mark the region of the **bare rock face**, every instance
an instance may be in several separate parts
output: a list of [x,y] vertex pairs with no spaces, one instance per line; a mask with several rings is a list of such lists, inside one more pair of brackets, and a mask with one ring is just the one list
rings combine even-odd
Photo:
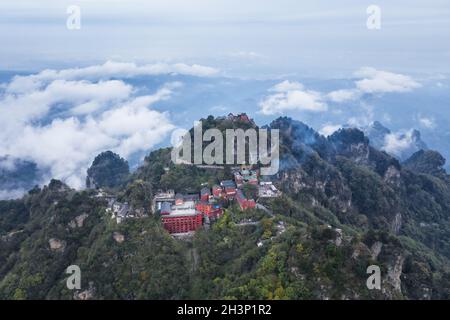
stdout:
[[74,300],[90,300],[94,299],[95,292],[95,288],[93,282],[89,282],[89,289],[85,290],[81,292],[75,292],[74,295]]
[[83,214],[81,215],[76,217],[76,218],[69,222],[69,227],[73,228],[79,228],[83,227],[84,221],[89,215],[87,214]]
[[119,232],[114,232],[113,235],[114,240],[118,243],[123,243],[121,242],[125,241],[125,236]]
[[304,193],[312,195],[311,200],[311,205],[316,206],[322,203],[327,203],[327,207],[333,210],[344,213],[349,211],[352,207],[352,194],[341,174],[333,167],[317,159],[313,159],[304,165],[308,168],[306,170],[301,166],[282,171],[277,175],[280,182],[281,188],[289,194],[293,194]]
[[392,230],[391,230],[393,233],[398,234],[401,228],[402,224],[402,217],[401,213],[397,212],[392,223]]
[[378,241],[376,241],[371,247],[371,256],[372,260],[376,260],[381,251],[383,245],[382,242]]
[[392,264],[389,264],[387,274],[385,280],[386,286],[383,285],[383,293],[387,295],[388,297],[392,299],[391,293],[386,288],[392,288],[393,293],[398,294],[402,294],[401,287],[401,278],[405,256],[402,254],[398,254],[395,258]]
[[300,169],[296,169],[298,170],[282,171],[280,174],[280,178],[279,176],[280,181],[284,184],[286,189],[292,190],[293,192],[297,193],[306,189],[309,187],[305,181],[307,180],[307,176],[305,172]]
[[50,248],[52,251],[63,252],[66,246],[66,242],[65,241],[54,238],[52,238],[49,240],[49,244]]
[[361,256],[366,256],[370,255],[371,251],[370,250],[364,243],[360,242],[354,246],[354,250],[352,254],[352,258],[354,259],[358,259]]
[[352,155],[352,159],[353,159],[355,163],[360,164],[366,165],[370,162],[368,161],[369,157],[369,154],[370,150],[366,144],[364,143],[356,143],[358,144],[354,144],[350,145],[350,149],[349,153]]
[[403,267],[403,263],[405,258],[403,255],[399,255],[393,267],[388,269],[388,277],[391,281],[395,290],[400,291],[401,291],[401,281],[400,277],[402,272]]
[[356,163],[362,165],[368,165],[369,163],[370,148],[369,147],[369,140],[365,137],[363,132],[357,129],[353,128],[348,128],[344,129],[341,129],[334,133],[329,137],[329,141],[333,144],[337,154],[344,156],[352,160]]
[[343,233],[342,229],[335,229],[336,233],[335,245],[338,247],[342,245],[343,239]]
[[14,237],[14,236],[23,232],[25,231],[23,230],[17,230],[19,231],[14,231],[10,232],[4,236],[1,237],[1,240],[6,242],[11,241]]
[[396,187],[399,187],[401,182],[401,177],[400,172],[395,166],[391,165],[392,166],[389,166],[385,173],[383,178],[385,182],[386,182]]

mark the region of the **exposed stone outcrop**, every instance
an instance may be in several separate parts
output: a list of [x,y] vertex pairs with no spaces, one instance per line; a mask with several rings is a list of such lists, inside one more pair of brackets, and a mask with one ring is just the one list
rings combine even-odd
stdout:
[[380,253],[383,245],[382,242],[378,241],[377,241],[371,246],[370,250],[371,252],[371,256],[372,260],[377,260],[378,256]]
[[90,215],[86,214],[84,214],[77,216],[77,217],[69,222],[69,227],[73,228],[79,228],[83,227],[83,226],[85,219]]
[[89,289],[85,290],[80,292],[78,291],[74,293],[74,300],[90,300],[94,299],[95,293],[95,288],[93,282],[89,282]]
[[391,230],[393,233],[398,234],[401,228],[402,224],[402,217],[401,213],[396,213],[396,214],[393,221],[392,222],[392,230]]
[[51,238],[49,241],[49,245],[51,250],[54,251],[59,252],[63,252],[66,246],[66,242],[64,240],[60,240],[55,238]]
[[125,236],[121,233],[116,231],[116,232],[113,233],[113,237],[116,242],[121,243],[124,241],[125,241]]
[[340,247],[343,241],[343,233],[342,229],[337,229],[339,228],[335,229],[336,232],[335,245],[339,247],[339,245]]
[[391,165],[392,166],[389,166],[384,175],[383,180],[388,183],[396,187],[399,187],[401,183],[401,176],[400,172],[395,166]]
[[401,294],[401,278],[405,256],[402,254],[398,254],[393,262],[393,264],[388,264],[388,269],[386,277],[386,281],[388,285],[388,286],[392,287],[394,291]]
[[358,259],[361,255],[362,256],[370,255],[371,253],[370,249],[363,243],[361,241],[354,246],[354,250],[352,254],[352,258],[354,259]]

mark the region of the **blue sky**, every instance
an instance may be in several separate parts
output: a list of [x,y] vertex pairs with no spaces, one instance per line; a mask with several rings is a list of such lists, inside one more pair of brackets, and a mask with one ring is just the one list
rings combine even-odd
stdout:
[[[399,72],[422,73],[450,72],[450,2],[445,0],[421,1],[371,1],[349,0],[340,1],[252,0],[166,0],[162,1],[124,0],[67,0],[13,1],[5,0],[0,2],[0,70],[38,70],[44,67],[63,67],[103,62],[109,59],[142,63],[161,61],[172,61],[205,64],[220,68],[231,75],[262,77],[286,75],[296,75],[318,77],[347,76],[362,65]],[[81,6],[82,30],[70,31],[66,29],[67,7],[74,4]],[[367,15],[366,10],[370,4],[377,4],[381,9],[381,30],[368,30],[366,26]]]

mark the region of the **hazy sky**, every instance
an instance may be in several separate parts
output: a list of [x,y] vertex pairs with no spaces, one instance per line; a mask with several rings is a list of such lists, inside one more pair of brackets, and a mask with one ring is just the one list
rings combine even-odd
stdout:
[[[417,73],[450,73],[450,2],[446,0],[416,1],[364,1],[358,0],[301,2],[297,0],[156,0],[149,1],[133,0],[60,0],[56,1],[46,0],[35,1],[1,0],[0,5],[0,70],[38,70],[44,67],[76,66],[113,60],[143,63],[160,61],[198,63],[219,68],[230,74],[245,76],[292,75],[313,76],[334,76],[347,75],[361,66],[368,66],[400,72]],[[366,10],[371,3],[381,7],[381,30],[368,30],[366,26],[367,15]],[[66,26],[68,5],[78,5],[81,9],[81,30],[68,30]]]

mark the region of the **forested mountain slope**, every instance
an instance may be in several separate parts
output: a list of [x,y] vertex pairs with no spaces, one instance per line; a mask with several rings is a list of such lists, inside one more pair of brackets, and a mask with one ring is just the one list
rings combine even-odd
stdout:
[[[228,204],[224,216],[207,228],[200,229],[191,240],[176,240],[162,228],[159,215],[151,213],[150,203],[157,189],[174,189],[180,192],[198,192],[202,183],[214,184],[231,176],[230,169],[208,169],[185,165],[174,165],[170,159],[170,149],[160,149],[151,153],[140,168],[125,179],[121,170],[120,183],[112,183],[109,191],[117,200],[129,202],[134,209],[142,209],[147,215],[117,224],[107,212],[108,201],[98,195],[97,190],[76,191],[55,180],[45,187],[32,189],[22,200],[0,201],[0,298],[5,299],[218,299],[450,299],[450,178],[442,168],[445,160],[436,152],[421,150],[403,163],[371,146],[367,137],[358,129],[342,129],[326,139],[303,123],[287,118],[279,118],[266,127],[280,130],[280,172],[270,178],[284,193],[280,198],[258,200],[267,210],[254,209],[243,212],[234,204]],[[65,268],[74,264],[80,266],[82,273],[82,290],[67,290]],[[369,290],[366,286],[368,265],[380,265],[382,276],[382,290]],[[204,120],[204,129],[220,125],[221,129],[241,125],[210,117]],[[102,180],[115,181],[103,176],[110,170],[102,166]],[[242,224],[250,218],[255,224]]]

